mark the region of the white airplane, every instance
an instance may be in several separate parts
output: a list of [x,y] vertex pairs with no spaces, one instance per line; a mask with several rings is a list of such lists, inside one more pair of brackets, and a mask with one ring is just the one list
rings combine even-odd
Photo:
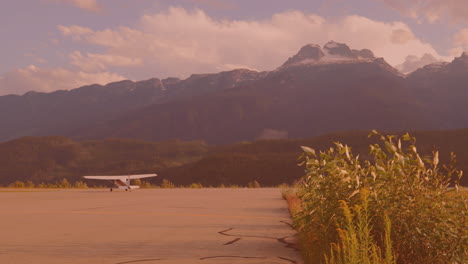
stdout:
[[[132,189],[137,189],[141,187],[137,185],[130,185],[130,180],[135,179],[147,178],[151,177],[155,177],[158,175],[156,174],[143,174],[139,175],[132,175],[110,176],[82,176],[86,179],[105,180],[112,181],[117,189],[125,189],[125,191],[128,191]],[[111,193],[113,190],[113,188],[110,188]]]

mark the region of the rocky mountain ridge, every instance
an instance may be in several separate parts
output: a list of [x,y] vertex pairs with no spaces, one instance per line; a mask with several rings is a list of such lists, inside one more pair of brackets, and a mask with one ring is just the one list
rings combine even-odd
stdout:
[[243,69],[213,74],[195,74],[184,80],[175,78],[153,79],[137,82],[123,81],[106,85],[91,85],[68,91],[57,91],[49,94],[32,92],[20,96],[12,95],[0,97],[0,141],[25,136],[60,135],[83,139],[118,137],[151,140],[162,140],[176,138],[187,140],[205,140],[211,143],[226,143],[263,138],[265,134],[273,134],[291,138],[307,137],[338,130],[369,129],[401,130],[458,128],[468,127],[468,115],[465,106],[467,96],[468,54],[464,54],[450,63],[427,66],[407,76],[402,75],[382,58],[376,58],[370,50],[353,50],[345,44],[330,42],[322,48],[317,45],[308,44],[276,70],[269,72],[257,72]]
[[294,56],[289,58],[279,69],[283,69],[287,67],[308,64],[321,64],[344,63],[370,62],[376,59],[372,51],[367,49],[359,50],[351,49],[345,44],[329,41],[322,49],[319,45],[313,44],[309,44],[301,48],[299,52]]
[[124,113],[130,112],[146,106],[217,91],[227,89],[259,79],[266,74],[247,70],[241,69],[215,74],[201,74],[193,75],[184,80],[175,78],[159,79],[155,78],[136,82],[128,80],[101,85],[95,84],[82,87],[68,91],[62,90],[49,93],[44,93],[31,91],[22,95],[12,95],[0,96],[0,123],[3,127],[0,131],[0,141],[26,136],[59,135],[71,135],[75,131],[96,125],[103,121],[113,119]]

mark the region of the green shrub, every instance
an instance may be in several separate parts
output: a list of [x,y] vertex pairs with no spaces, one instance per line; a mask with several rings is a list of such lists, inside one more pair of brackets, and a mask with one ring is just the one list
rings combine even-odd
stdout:
[[72,188],[72,186],[68,180],[66,179],[62,179],[61,181],[56,184],[58,188]]
[[25,183],[21,181],[15,181],[15,182],[10,184],[9,187],[18,188],[25,188]]
[[247,188],[259,188],[261,187],[258,181],[254,180],[253,182],[249,182],[247,186],[249,187]]
[[76,181],[73,187],[75,188],[82,189],[87,189],[88,187],[86,183],[82,181]]
[[166,179],[163,179],[161,186],[161,188],[176,188],[176,187],[173,183]]
[[135,185],[141,186],[142,184],[142,180],[140,179],[134,179],[133,182],[134,186]]
[[199,183],[192,183],[192,184],[188,186],[188,188],[192,188],[197,189],[203,188],[203,185]]
[[150,183],[146,181],[142,181],[140,187],[143,188],[147,189],[152,188],[152,187],[151,183]]
[[35,188],[35,184],[31,181],[29,180],[25,183],[25,187],[28,188]]
[[[303,147],[304,153],[301,157],[302,165],[306,166],[306,174],[303,178],[299,194],[302,204],[302,209],[296,222],[301,231],[314,233],[313,241],[309,241],[317,252],[310,254],[316,256],[323,256],[325,252],[329,252],[329,244],[340,242],[340,235],[334,226],[344,222],[346,218],[341,207],[343,201],[353,208],[360,203],[359,194],[364,187],[369,191],[369,212],[371,219],[373,236],[379,248],[385,248],[385,235],[386,225],[383,219],[386,214],[392,224],[392,241],[398,263],[406,264],[445,263],[463,263],[466,259],[468,240],[466,224],[467,208],[467,200],[461,194],[451,198],[447,194],[450,181],[454,176],[460,180],[462,173],[454,169],[455,157],[452,153],[452,160],[443,173],[439,166],[439,154],[435,150],[431,157],[422,157],[418,154],[415,144],[416,140],[407,134],[401,138],[393,136],[383,136],[374,131],[370,134],[377,136],[381,143],[370,145],[370,160],[361,161],[358,156],[354,156],[348,146],[338,143],[327,151],[317,153],[311,148]],[[407,145],[406,149],[402,147],[402,141]]]

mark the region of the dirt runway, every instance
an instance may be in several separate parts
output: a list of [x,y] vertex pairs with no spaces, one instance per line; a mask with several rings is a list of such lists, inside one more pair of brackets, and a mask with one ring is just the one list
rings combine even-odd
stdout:
[[143,189],[130,192],[101,190],[51,190],[13,191],[4,188],[0,193],[0,263],[17,264],[99,263],[106,264],[141,263],[178,263],[182,264],[199,263],[252,263],[279,264],[302,263],[299,252],[295,248],[294,230],[289,226],[291,222],[286,205],[278,189]]

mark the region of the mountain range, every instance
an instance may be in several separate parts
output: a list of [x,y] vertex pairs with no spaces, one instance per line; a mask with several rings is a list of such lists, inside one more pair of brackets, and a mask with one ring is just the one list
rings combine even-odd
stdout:
[[345,44],[329,42],[323,48],[317,45],[307,45],[275,70],[267,72],[259,72],[242,69],[214,74],[195,74],[184,80],[176,78],[154,79],[139,82],[123,81],[106,85],[91,85],[68,91],[57,91],[50,93],[29,92],[23,95],[0,96],[0,140],[4,141],[25,136],[59,135],[81,140],[86,139],[125,138],[158,141],[177,138],[184,140],[203,140],[212,144],[219,144],[275,138],[303,138],[341,130],[423,130],[468,128],[468,112],[466,106],[468,95],[468,52],[448,63],[431,64],[406,75],[400,73],[382,58],[376,58],[371,50],[353,50]]

